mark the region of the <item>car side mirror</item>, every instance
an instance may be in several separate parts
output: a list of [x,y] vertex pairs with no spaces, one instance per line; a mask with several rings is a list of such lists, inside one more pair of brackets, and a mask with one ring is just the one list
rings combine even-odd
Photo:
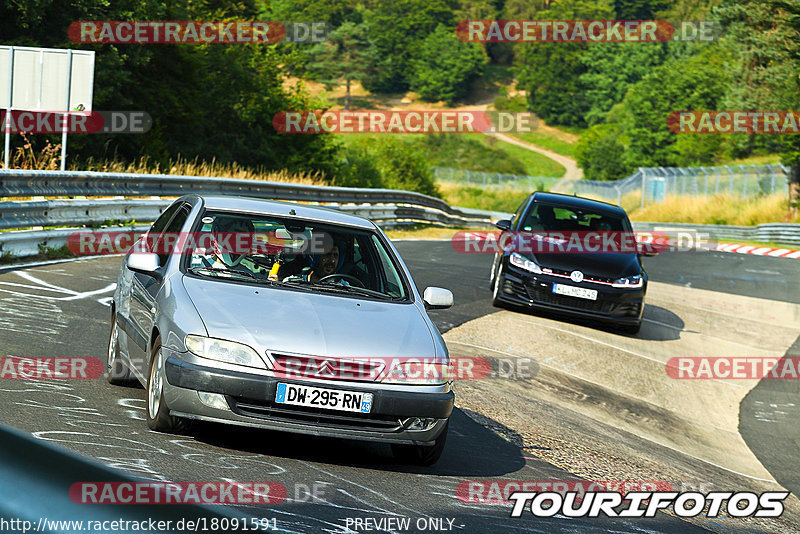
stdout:
[[499,229],[503,231],[509,231],[511,228],[511,220],[505,219],[501,220],[498,220],[495,224],[495,226]]
[[423,296],[423,300],[426,310],[442,309],[446,309],[453,306],[454,300],[452,292],[446,289],[437,287],[429,287],[425,289]]
[[127,257],[126,264],[129,269],[134,272],[147,275],[156,278],[160,278],[158,271],[160,264],[160,260],[158,255],[154,253],[137,252],[133,252]]

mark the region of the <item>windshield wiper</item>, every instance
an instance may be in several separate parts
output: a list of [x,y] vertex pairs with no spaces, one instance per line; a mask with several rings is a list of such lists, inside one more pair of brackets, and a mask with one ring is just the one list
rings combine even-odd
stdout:
[[394,300],[397,298],[376,291],[349,285],[317,283],[313,283],[313,287],[323,289],[348,293],[355,293],[370,297],[378,298],[384,300]]
[[214,275],[225,274],[239,275],[246,278],[261,281],[268,281],[270,280],[263,279],[251,273],[243,271],[238,271],[226,269],[222,269],[207,267],[192,267],[187,270],[195,274],[208,273],[214,273]]

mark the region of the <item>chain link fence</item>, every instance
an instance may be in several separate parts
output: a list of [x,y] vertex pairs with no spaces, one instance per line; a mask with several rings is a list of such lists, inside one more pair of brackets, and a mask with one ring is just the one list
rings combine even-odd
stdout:
[[441,167],[433,167],[435,181],[473,185],[483,187],[513,187],[532,191],[537,190],[549,191],[561,178],[533,176],[480,171],[475,171]]
[[764,165],[731,165],[711,167],[671,167],[641,168],[631,176],[615,181],[572,180],[565,184],[565,191],[583,196],[599,197],[618,204],[622,203],[622,198],[634,193],[638,196],[641,206],[662,201],[667,195],[708,195],[723,194],[742,197],[755,197],[788,191],[788,168],[780,164],[766,164]]

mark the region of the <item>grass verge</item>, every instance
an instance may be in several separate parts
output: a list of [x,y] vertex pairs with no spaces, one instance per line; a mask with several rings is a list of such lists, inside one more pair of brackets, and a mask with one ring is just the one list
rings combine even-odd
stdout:
[[498,187],[484,188],[444,182],[438,184],[443,199],[452,206],[513,213],[531,192],[527,189]]

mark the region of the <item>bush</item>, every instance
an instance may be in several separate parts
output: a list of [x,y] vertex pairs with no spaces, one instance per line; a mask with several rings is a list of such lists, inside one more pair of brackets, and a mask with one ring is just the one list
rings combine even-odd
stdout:
[[625,156],[625,146],[619,139],[620,132],[617,124],[601,124],[590,128],[582,135],[575,149],[577,162],[583,168],[586,179],[595,180],[616,180],[629,175],[633,168],[626,163]]
[[354,140],[342,150],[343,156],[338,163],[338,172],[332,182],[336,185],[354,187],[364,187],[398,189],[413,191],[433,196],[440,196],[434,180],[430,164],[419,149],[412,143],[397,138],[386,136],[378,136]]

